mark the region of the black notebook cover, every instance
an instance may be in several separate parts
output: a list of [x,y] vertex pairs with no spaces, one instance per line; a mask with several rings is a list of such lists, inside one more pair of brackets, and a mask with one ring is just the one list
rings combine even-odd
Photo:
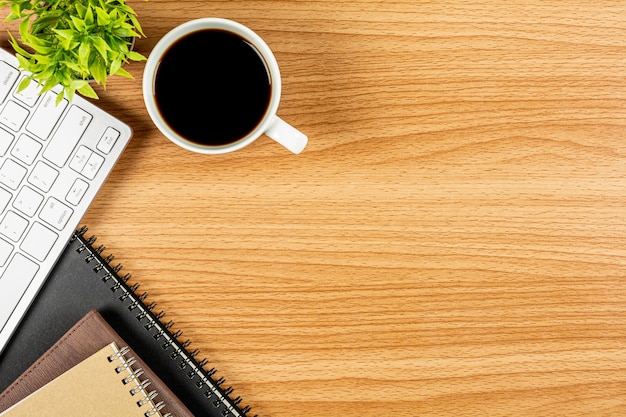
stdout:
[[146,295],[136,294],[137,286],[130,287],[125,283],[129,276],[119,277],[120,266],[110,266],[113,257],[101,258],[103,247],[94,248],[95,237],[85,238],[86,227],[74,235],[40,293],[11,340],[0,357],[0,393],[6,388],[90,310],[96,309],[109,324],[169,387],[196,417],[243,417],[250,411],[249,407],[240,407],[241,397],[233,398],[230,388],[223,387],[223,379],[214,379],[215,369],[206,369],[207,359],[200,360],[196,358],[197,352],[190,353],[187,349],[189,341],[179,341],[180,331],[173,333],[169,327],[161,322],[162,314],[153,311],[154,305],[146,306],[143,301]]

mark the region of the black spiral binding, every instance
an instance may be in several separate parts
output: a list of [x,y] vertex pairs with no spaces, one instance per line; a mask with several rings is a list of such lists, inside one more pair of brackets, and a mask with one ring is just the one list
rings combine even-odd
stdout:
[[242,397],[231,398],[233,388],[223,386],[225,378],[213,379],[214,374],[218,371],[214,368],[206,369],[208,359],[197,360],[198,350],[190,352],[186,349],[191,344],[191,340],[180,341],[181,330],[172,333],[173,322],[164,323],[161,321],[164,315],[163,311],[155,313],[156,303],[144,304],[147,293],[139,295],[137,292],[139,285],[128,286],[127,282],[130,278],[130,274],[118,275],[122,268],[120,264],[112,267],[113,256],[102,257],[105,246],[93,247],[97,239],[95,236],[85,237],[88,228],[84,226],[74,232],[71,241],[79,240],[81,244],[76,250],[80,253],[88,249],[88,255],[84,258],[87,263],[95,262],[94,272],[106,271],[102,279],[105,283],[113,278],[115,283],[111,287],[112,292],[120,292],[119,298],[121,302],[131,300],[127,308],[131,311],[137,311],[136,316],[137,320],[141,322],[145,321],[144,328],[148,331],[157,330],[153,335],[154,340],[162,341],[161,347],[169,352],[170,360],[179,360],[178,366],[182,369],[189,369],[187,376],[191,379],[198,377],[196,388],[204,391],[204,396],[217,408],[222,407],[221,414],[225,417],[246,417],[251,410],[250,406],[240,407]]
[[129,347],[123,347],[107,357],[110,363],[119,360],[123,363],[114,369],[119,374],[125,371],[128,375],[120,380],[125,385],[131,384],[132,387],[129,391],[132,396],[139,394],[145,395],[136,401],[137,406],[140,407],[151,402],[152,406],[144,413],[145,417],[159,416],[164,417],[175,417],[169,413],[161,415],[160,410],[164,408],[164,402],[152,403],[155,398],[158,394],[155,390],[151,391],[146,390],[150,383],[147,379],[141,380],[140,377],[143,373],[142,368],[132,368],[136,361],[134,357],[127,358],[126,355],[129,351]]

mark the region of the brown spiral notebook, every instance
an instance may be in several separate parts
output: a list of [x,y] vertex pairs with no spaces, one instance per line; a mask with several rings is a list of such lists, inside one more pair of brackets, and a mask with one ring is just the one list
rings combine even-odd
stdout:
[[[128,346],[124,340],[113,330],[97,311],[93,310],[88,313],[77,323],[42,356],[34,363],[14,382],[0,395],[0,413],[17,403],[96,353],[111,342],[115,342],[117,346]],[[165,416],[169,414],[176,417],[193,417],[193,415],[171,391],[166,385],[130,347],[126,356],[135,358],[134,369],[141,370],[141,378],[150,381],[150,391],[154,390],[158,395],[154,400],[159,407],[161,413]]]

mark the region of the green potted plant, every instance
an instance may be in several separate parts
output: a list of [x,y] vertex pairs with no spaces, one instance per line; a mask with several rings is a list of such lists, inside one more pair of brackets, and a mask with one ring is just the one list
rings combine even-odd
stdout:
[[62,89],[57,98],[58,103],[65,97],[71,101],[76,91],[84,96],[97,99],[98,96],[90,83],[94,82],[106,86],[107,76],[114,75],[133,78],[122,66],[125,62],[146,60],[144,56],[133,50],[134,40],[144,35],[135,11],[123,0],[7,0],[0,2],[0,7],[9,6],[11,11],[5,21],[19,21],[19,41],[9,32],[10,42],[15,51],[21,69],[31,74],[22,81],[18,89],[25,89],[33,80],[39,84],[41,94],[60,84]]

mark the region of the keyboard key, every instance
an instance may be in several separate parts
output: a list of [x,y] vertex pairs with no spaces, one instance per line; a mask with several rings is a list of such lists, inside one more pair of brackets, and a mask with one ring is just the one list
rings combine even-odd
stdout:
[[24,90],[20,91],[15,91],[13,95],[19,100],[23,103],[30,107],[34,107],[39,97],[39,92],[41,88],[36,81],[31,81],[28,86]]
[[27,234],[20,247],[23,251],[40,261],[44,261],[59,236],[57,234],[45,226],[37,222],[35,222]]
[[55,133],[43,154],[45,158],[54,164],[59,167],[63,167],[66,163],[70,155],[91,121],[92,116],[77,106],[73,105],[68,112]]
[[8,150],[10,146],[14,139],[14,137],[12,134],[1,128],[0,129],[0,156],[3,156]]
[[64,99],[56,106],[56,102],[57,94],[51,91],[47,91],[43,96],[41,103],[35,111],[33,116],[27,125],[26,129],[41,139],[46,140],[50,135],[54,127],[60,119],[68,104],[68,101]]
[[88,188],[88,183],[79,178],[75,180],[75,181],[71,188],[66,197],[66,201],[74,205],[78,205],[82,199],[86,192]]
[[89,159],[93,152],[85,146],[80,146],[72,158],[69,165],[72,169],[79,173],[83,170],[89,160]]
[[97,149],[105,154],[107,154],[111,151],[117,140],[120,136],[120,132],[115,129],[111,127],[108,127],[100,140],[97,145]]
[[58,171],[51,167],[47,164],[39,160],[35,166],[28,179],[28,182],[36,187],[40,190],[44,192],[48,192],[51,188],[55,181],[58,175]]
[[4,163],[0,169],[0,182],[10,188],[16,190],[27,172],[26,168],[23,167],[12,160],[8,158]]
[[73,212],[73,210],[52,196],[45,204],[41,211],[39,217],[46,222],[46,223],[59,230],[63,229],[67,223]]
[[9,210],[0,224],[0,234],[1,234],[13,241],[16,242],[20,239],[26,229],[28,225],[28,221],[15,213]]
[[12,150],[10,155],[12,155],[22,162],[28,165],[32,164],[42,147],[40,143],[26,135],[21,135]]
[[0,213],[2,213],[10,201],[12,197],[12,194],[2,188],[0,188]]
[[15,131],[18,131],[22,126],[29,114],[29,111],[23,107],[10,100],[0,114],[0,122]]
[[0,103],[4,102],[5,99],[11,90],[19,76],[19,71],[5,62],[0,61]]
[[0,267],[5,265],[14,248],[13,245],[2,239],[0,239]]
[[104,162],[104,158],[96,153],[94,151],[90,157],[87,163],[81,172],[84,175],[89,179],[92,180],[94,179]]
[[3,307],[0,311],[0,329],[3,328],[9,318],[39,269],[38,265],[19,253],[17,252],[0,278],[0,303]]
[[31,187],[23,186],[20,191],[16,197],[13,203],[13,207],[29,217],[33,217],[41,204],[43,200],[43,196],[30,188]]

